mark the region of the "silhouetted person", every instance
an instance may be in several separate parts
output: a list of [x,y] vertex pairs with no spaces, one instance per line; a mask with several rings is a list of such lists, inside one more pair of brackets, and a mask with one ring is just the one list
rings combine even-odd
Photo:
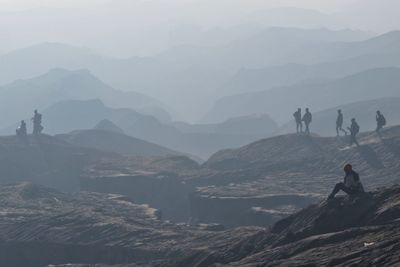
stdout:
[[310,124],[312,121],[312,115],[308,108],[306,108],[306,111],[302,119],[302,121],[304,121],[306,127],[305,132],[305,133],[309,135],[310,134],[310,130],[309,128]]
[[42,116],[36,109],[34,112],[34,117],[32,118],[33,124],[33,134],[41,134],[42,130],[43,130],[43,126],[41,125],[42,121]]
[[296,131],[298,134],[303,132],[302,116],[301,112],[301,108],[298,108],[298,109],[293,115],[295,119],[296,125]]
[[354,145],[352,144],[357,144],[355,145],[359,146],[359,144],[357,140],[357,134],[359,133],[360,129],[359,125],[358,124],[355,119],[356,118],[352,118],[351,122],[351,126],[348,128],[350,132],[350,146]]
[[377,126],[376,131],[379,135],[380,134],[380,130],[386,125],[386,119],[380,111],[378,110],[376,114],[376,118]]
[[24,120],[22,120],[20,125],[16,130],[16,135],[21,138],[24,139],[28,138],[27,137],[27,129],[26,124]]
[[351,196],[364,192],[364,189],[362,184],[360,181],[359,174],[353,170],[352,165],[348,164],[344,167],[345,176],[344,178],[344,182],[336,184],[332,192],[329,196],[328,199],[333,199],[337,193],[341,190]]
[[341,110],[339,108],[338,113],[338,114],[336,122],[336,128],[337,136],[340,136],[340,132],[338,131],[342,131],[345,135],[347,135],[347,131],[343,129],[343,115]]

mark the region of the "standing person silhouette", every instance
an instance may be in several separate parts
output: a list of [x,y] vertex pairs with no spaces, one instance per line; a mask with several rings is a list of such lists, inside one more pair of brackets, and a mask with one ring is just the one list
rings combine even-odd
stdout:
[[376,113],[376,118],[377,126],[376,131],[380,136],[380,131],[386,124],[386,119],[380,111],[378,110]]
[[336,122],[336,128],[337,136],[340,136],[340,132],[338,131],[342,131],[345,135],[347,135],[347,131],[343,129],[343,114],[340,108],[338,111],[338,114]]
[[359,144],[357,140],[357,137],[356,137],[359,132],[360,128],[355,118],[352,118],[351,121],[351,126],[348,128],[350,132],[350,147],[354,144],[358,145],[357,146],[358,148]]
[[32,118],[33,124],[33,134],[37,135],[42,133],[43,127],[41,124],[42,122],[42,116],[36,109],[34,112],[34,117]]
[[301,108],[298,108],[298,109],[293,115],[295,119],[296,125],[296,130],[297,134],[302,133],[303,131],[302,116],[301,112]]
[[310,111],[309,112],[309,108],[306,108],[306,111],[302,119],[302,121],[304,121],[306,127],[305,132],[308,135],[310,135],[310,127],[309,129],[310,124],[312,121],[312,115]]

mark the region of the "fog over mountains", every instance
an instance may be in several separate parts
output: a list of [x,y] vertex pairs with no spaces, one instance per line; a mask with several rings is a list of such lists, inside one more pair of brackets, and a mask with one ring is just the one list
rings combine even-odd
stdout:
[[[19,267],[78,267],[101,266],[107,267],[266,266],[394,266],[399,262],[400,174],[400,2],[396,0],[120,0],[0,0],[0,226],[0,266]],[[299,108],[312,111],[311,132],[297,132],[293,114]],[[356,133],[355,123],[352,136],[336,133],[338,109],[343,111],[343,127],[347,130],[353,117],[358,122],[360,131]],[[377,125],[379,111],[386,117],[386,125]],[[335,196],[333,188],[343,190]]]

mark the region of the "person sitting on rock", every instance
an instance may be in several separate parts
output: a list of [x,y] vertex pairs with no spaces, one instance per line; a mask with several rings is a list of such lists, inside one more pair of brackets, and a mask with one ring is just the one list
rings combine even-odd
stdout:
[[26,138],[27,136],[27,129],[26,124],[24,120],[22,120],[20,125],[16,130],[16,135],[21,138]]
[[360,181],[359,174],[353,170],[352,165],[348,164],[344,167],[345,176],[344,178],[344,182],[336,184],[332,192],[329,196],[328,199],[333,199],[337,193],[341,190],[351,196],[364,192],[364,189],[362,184]]

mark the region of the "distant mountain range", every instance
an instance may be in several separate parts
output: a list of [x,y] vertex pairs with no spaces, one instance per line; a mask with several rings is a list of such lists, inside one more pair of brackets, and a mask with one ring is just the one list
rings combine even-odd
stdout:
[[355,102],[371,100],[387,97],[391,97],[400,96],[399,83],[400,85],[400,68],[379,68],[365,71],[342,78],[331,81],[321,82],[304,82],[289,86],[274,88],[270,90],[235,95],[223,98],[217,101],[213,109],[205,116],[204,121],[211,121],[215,122],[222,121],[227,118],[257,113],[261,114],[265,113],[270,115],[273,119],[282,124],[292,119],[292,113],[299,107],[308,107],[315,112]]
[[146,114],[151,114],[162,120],[169,121],[170,117],[168,113],[160,107],[162,105],[155,100],[139,93],[118,91],[101,81],[87,70],[71,71],[63,69],[53,69],[46,73],[46,74],[29,79],[16,81],[0,88],[0,113],[9,115],[0,117],[0,124],[4,127],[29,116],[35,109],[43,109],[52,105],[60,101],[71,100],[100,99],[108,105],[112,107],[127,107],[135,109]]
[[[154,117],[148,115],[144,115],[133,110],[126,108],[114,109],[106,106],[98,99],[96,100],[73,100],[61,101],[42,111],[43,119],[44,132],[52,134],[62,134],[77,130],[84,130],[99,126],[99,122],[107,120],[114,125],[114,134],[116,127],[127,135],[166,147],[171,150],[179,151],[205,159],[210,155],[221,149],[240,146],[267,136],[269,136],[277,130],[277,124],[267,116],[252,116],[230,119],[220,124],[210,125],[193,125],[181,123],[168,124],[161,122]],[[17,124],[14,124],[2,131],[3,134],[14,134]],[[32,126],[28,124],[29,132]]]
[[103,57],[83,48],[51,43],[32,46],[9,53],[0,57],[0,83],[6,83],[22,78],[30,78],[44,73],[53,68],[60,67],[71,69],[87,68],[103,81],[118,89],[126,91],[134,91],[155,97],[175,108],[179,115],[184,118],[195,118],[201,115],[205,109],[211,108],[210,104],[217,97],[225,96],[226,92],[219,90],[234,74],[242,68],[262,68],[275,65],[292,63],[305,64],[314,64],[327,61],[345,59],[367,54],[372,54],[383,51],[390,52],[391,46],[397,48],[398,42],[394,40],[380,41],[391,38],[384,37],[369,41],[361,41],[370,35],[347,30],[335,31],[324,29],[311,29],[280,28],[276,27],[256,31],[252,34],[246,34],[226,44],[211,46],[184,45],[173,47],[153,57],[118,59]]

